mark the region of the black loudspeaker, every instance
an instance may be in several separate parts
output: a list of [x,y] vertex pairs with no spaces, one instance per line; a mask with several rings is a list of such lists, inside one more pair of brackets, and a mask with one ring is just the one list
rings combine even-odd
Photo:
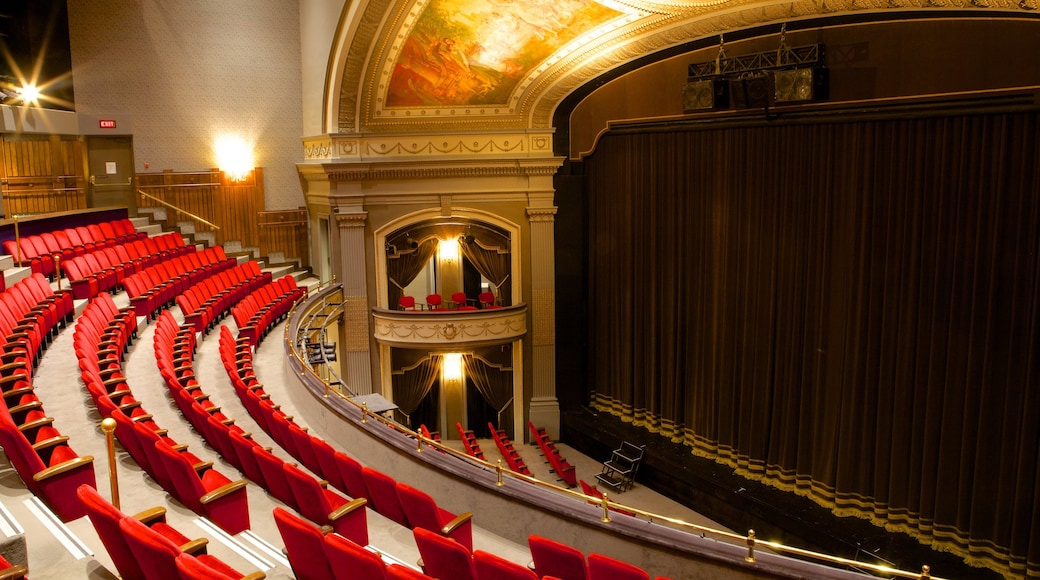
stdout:
[[777,71],[774,74],[775,100],[779,103],[788,102],[800,102],[827,99],[828,85],[827,68],[802,68]]
[[760,108],[768,108],[770,101],[770,77],[763,74],[729,81],[729,89],[732,107],[739,109]]
[[691,82],[684,85],[683,90],[683,112],[727,107],[729,103],[729,84],[720,79],[708,79]]

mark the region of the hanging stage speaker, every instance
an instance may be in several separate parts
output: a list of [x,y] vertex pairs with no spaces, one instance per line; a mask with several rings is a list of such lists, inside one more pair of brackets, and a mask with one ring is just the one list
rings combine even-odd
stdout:
[[801,68],[797,69],[782,70],[774,72],[775,101],[779,103],[794,102],[802,102],[826,99],[828,90],[827,68]]
[[768,108],[770,101],[770,77],[764,74],[739,79],[729,80],[729,86],[732,106],[737,109]]
[[686,83],[683,88],[683,112],[727,107],[729,103],[729,88],[728,83],[720,79],[707,79]]

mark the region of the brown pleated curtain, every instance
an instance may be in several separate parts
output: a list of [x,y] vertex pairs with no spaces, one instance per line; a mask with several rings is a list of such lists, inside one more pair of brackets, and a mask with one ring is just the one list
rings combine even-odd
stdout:
[[502,305],[511,305],[510,287],[507,283],[510,273],[510,255],[508,251],[498,247],[484,246],[478,239],[471,243],[461,243],[460,247],[463,254],[484,278],[488,279],[496,288],[495,295]]
[[439,377],[442,360],[441,355],[429,355],[412,366],[392,371],[392,383],[394,402],[402,413],[408,416],[414,413]]
[[[387,256],[388,296],[388,308],[396,309],[405,287],[414,280],[427,264],[437,250],[438,242],[436,238],[428,238],[419,244],[415,250],[403,250],[392,256]],[[420,297],[420,301],[426,297]]]
[[589,215],[589,321],[591,397],[595,406],[678,441],[753,478],[802,494],[843,514],[864,517],[1013,576],[1040,574],[1040,114],[1029,112],[889,120],[863,120],[607,135],[585,165]]
[[478,356],[466,353],[463,358],[466,374],[486,402],[496,411],[498,428],[511,432],[511,425],[503,425],[502,413],[513,403],[513,369],[492,363]]

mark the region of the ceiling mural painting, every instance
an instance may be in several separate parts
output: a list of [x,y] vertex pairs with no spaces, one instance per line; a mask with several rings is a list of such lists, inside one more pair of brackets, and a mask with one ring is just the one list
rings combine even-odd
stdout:
[[422,11],[402,46],[392,72],[385,99],[386,107],[423,107],[508,105],[518,86],[533,70],[555,53],[585,33],[624,16],[624,12],[605,4],[586,0],[431,0]]

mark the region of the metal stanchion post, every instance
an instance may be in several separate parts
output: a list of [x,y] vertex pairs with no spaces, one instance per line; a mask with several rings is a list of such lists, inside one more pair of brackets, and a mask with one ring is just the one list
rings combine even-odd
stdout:
[[101,427],[106,435],[107,448],[110,473],[110,481],[112,500],[112,504],[118,509],[120,508],[117,469],[114,442],[114,431],[116,427],[116,421],[110,417],[102,420]]

